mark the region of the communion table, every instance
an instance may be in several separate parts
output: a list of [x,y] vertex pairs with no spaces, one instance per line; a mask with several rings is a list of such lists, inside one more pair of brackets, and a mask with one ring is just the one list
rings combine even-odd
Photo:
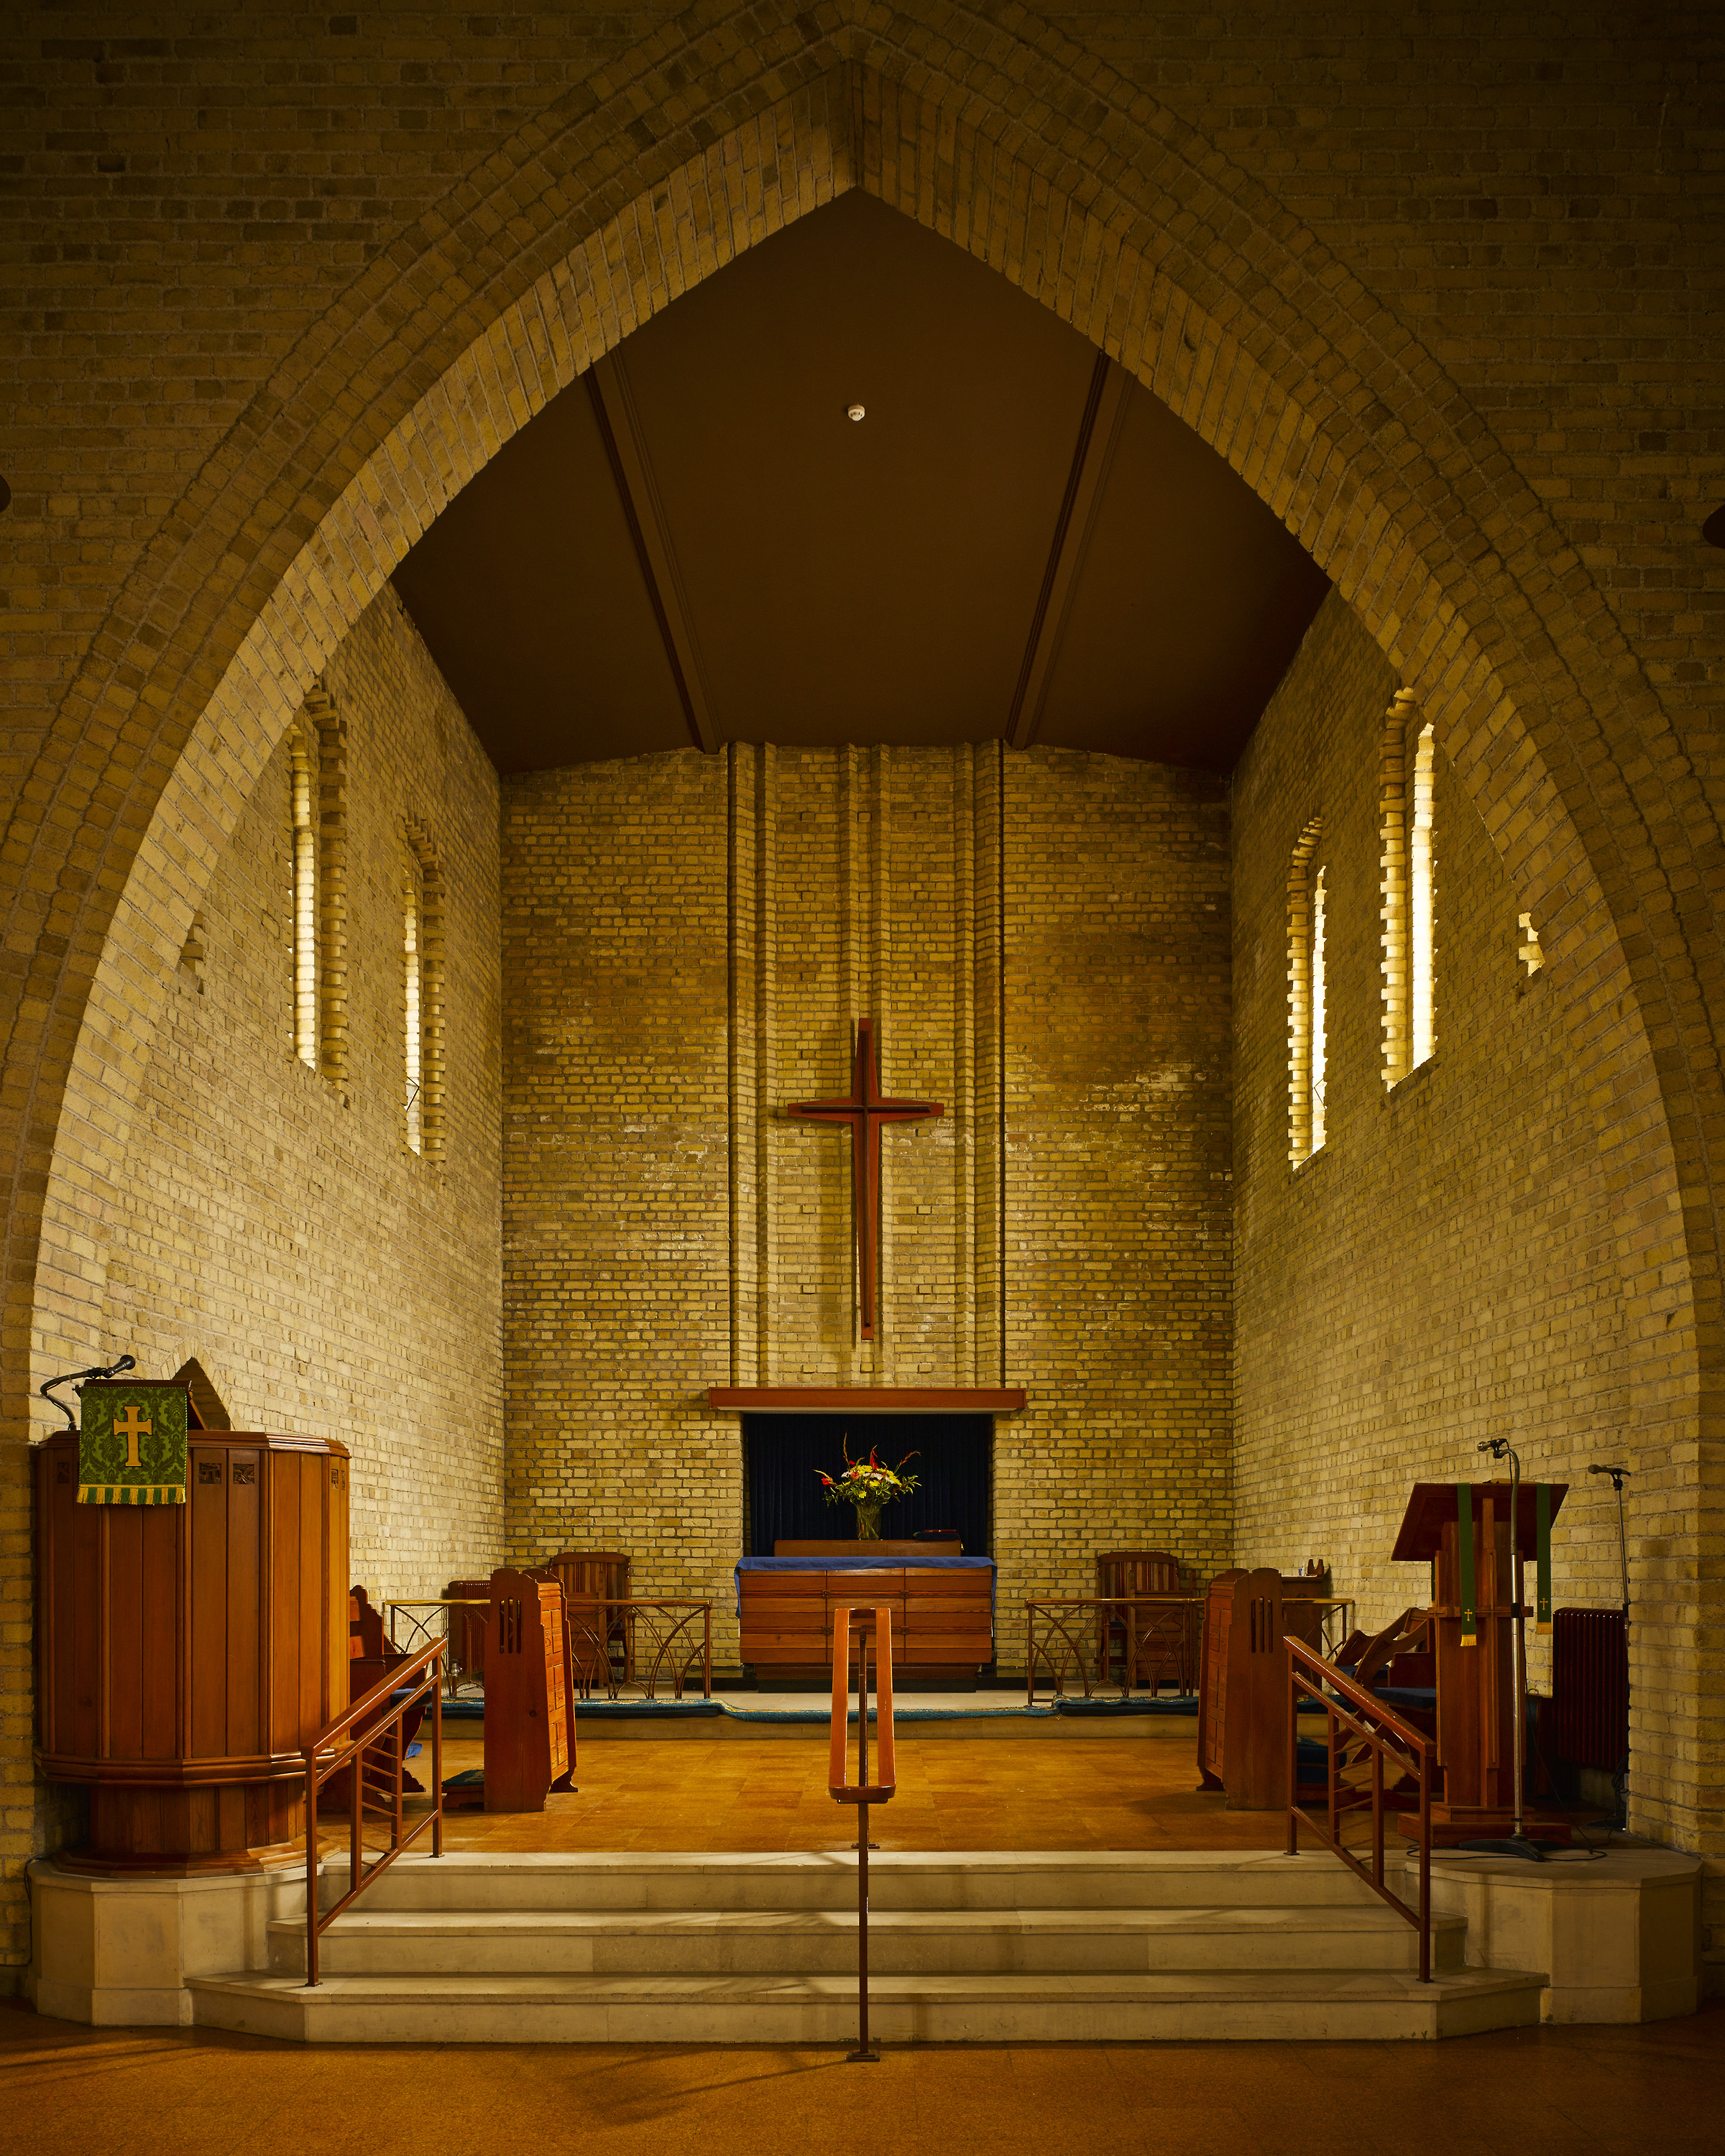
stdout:
[[880,1555],[859,1555],[853,1543],[832,1545],[833,1554],[744,1558],[736,1567],[742,1656],[763,1685],[819,1681],[830,1677],[834,1610],[855,1605],[886,1606],[892,1614],[894,1671],[898,1681],[974,1681],[980,1666],[992,1660],[995,1568],[992,1558],[906,1554],[902,1545],[886,1545]]

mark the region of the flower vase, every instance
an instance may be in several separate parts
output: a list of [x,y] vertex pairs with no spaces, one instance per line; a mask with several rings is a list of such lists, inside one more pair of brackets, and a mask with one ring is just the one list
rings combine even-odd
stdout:
[[866,1506],[858,1503],[855,1507],[856,1524],[856,1540],[860,1541],[880,1539],[880,1505]]

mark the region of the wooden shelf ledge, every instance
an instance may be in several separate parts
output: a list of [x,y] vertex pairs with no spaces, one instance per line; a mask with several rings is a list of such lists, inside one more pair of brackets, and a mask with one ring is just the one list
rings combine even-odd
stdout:
[[1023,1388],[901,1389],[879,1387],[819,1387],[752,1388],[711,1386],[706,1395],[709,1407],[718,1411],[755,1414],[1010,1414],[1023,1410],[1027,1397]]

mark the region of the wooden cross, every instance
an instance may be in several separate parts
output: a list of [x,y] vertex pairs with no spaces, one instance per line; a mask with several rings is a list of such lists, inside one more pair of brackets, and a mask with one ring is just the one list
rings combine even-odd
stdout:
[[790,1116],[819,1122],[849,1124],[851,1137],[855,1231],[861,1312],[860,1337],[866,1340],[875,1337],[876,1280],[879,1245],[880,1143],[882,1125],[936,1118],[944,1114],[944,1103],[885,1098],[880,1094],[871,1018],[855,1021],[851,1095],[845,1099],[789,1103]]
[[116,1414],[113,1425],[116,1433],[126,1440],[128,1449],[126,1467],[135,1469],[141,1466],[138,1443],[142,1435],[151,1434],[153,1425],[150,1420],[141,1419],[138,1408],[129,1404],[125,1409]]

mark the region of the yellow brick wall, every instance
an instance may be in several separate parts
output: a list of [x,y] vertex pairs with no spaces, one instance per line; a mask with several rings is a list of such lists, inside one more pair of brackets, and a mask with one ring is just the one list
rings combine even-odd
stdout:
[[136,1096],[192,914],[298,699],[445,495],[592,357],[736,251],[853,183],[951,237],[1091,336],[1215,445],[1310,547],[1442,717],[1456,771],[1517,878],[1549,909],[1553,982],[1594,1017],[1568,1032],[1594,1114],[1615,1127],[1610,1172],[1631,1309],[1603,1379],[1671,1420],[1665,1490],[1644,1545],[1665,1603],[1647,1707],[1677,1837],[1719,1856],[1722,1731],[1718,1215],[1725,1110],[1714,1015],[1725,981],[1718,893],[1725,557],[1697,537],[1722,488],[1714,432],[1719,250],[1697,202],[1717,133],[1707,100],[1717,11],[1681,3],[1625,28],[1611,8],[1441,20],[1410,3],[1344,22],[1315,0],[1118,8],[1050,0],[1043,18],[932,0],[570,6],[533,22],[398,7],[328,18],[157,9],[149,19],[77,2],[12,28],[4,63],[17,91],[0,333],[16,393],[7,409],[0,977],[0,1167],[8,1177],[0,1362],[0,1780],[7,1953],[23,1951],[22,1865],[40,1830],[30,1768],[28,1443],[44,1368],[87,1358],[102,1326],[111,1223]]
[[[385,591],[339,649],[325,680],[347,743],[347,1072],[336,1084],[293,1051],[287,748],[277,749],[206,894],[202,976],[182,966],[154,1048],[130,1145],[104,1315],[105,1339],[161,1376],[196,1355],[238,1426],[339,1437],[352,1448],[352,1571],[375,1597],[438,1594],[450,1575],[488,1569],[501,1556],[497,778],[393,593]],[[444,963],[448,1079],[444,1157],[411,1153],[403,1135],[403,875],[408,816],[432,834],[449,893]]]
[[[1520,898],[1441,752],[1434,788],[1435,1056],[1388,1092],[1383,1082],[1378,747],[1398,680],[1340,597],[1327,600],[1243,756],[1231,783],[1235,889],[1238,1562],[1292,1568],[1314,1553],[1331,1561],[1336,1592],[1356,1596],[1368,1625],[1429,1599],[1426,1568],[1389,1562],[1410,1484],[1507,1476],[1476,1451],[1481,1439],[1509,1436],[1527,1478],[1571,1486],[1552,1537],[1555,1604],[1616,1606],[1620,1596],[1615,1499],[1589,1462],[1623,1460],[1635,1471],[1628,1510],[1637,1600],[1635,1808],[1645,1825],[1664,1830],[1655,1627],[1672,1621],[1670,1590],[1650,1588],[1642,1551],[1671,1501],[1671,1419],[1632,1356],[1633,1315],[1624,1285],[1613,1122],[1586,1074],[1574,1038],[1594,1016],[1518,960]],[[1328,1059],[1326,1145],[1296,1169],[1288,1161],[1286,864],[1312,818],[1323,819],[1313,860],[1327,875]],[[1530,1681],[1548,1686],[1548,1643],[1529,1635]]]
[[[1228,1549],[1229,1021],[1226,813],[1221,783],[1113,758],[987,745],[957,749],[690,752],[515,779],[504,787],[505,1247],[511,1546],[530,1558],[567,1546],[628,1548],[639,1588],[714,1597],[721,1656],[735,1659],[729,1573],[742,1545],[740,1426],[702,1404],[710,1384],[1025,1385],[1028,1411],[997,1424],[994,1497],[1004,1663],[1022,1665],[1018,1609],[1026,1593],[1089,1592],[1098,1548],[1166,1546],[1207,1572]],[[786,1102],[849,1091],[852,1018],[876,1019],[884,1087],[946,1104],[942,1119],[884,1139],[881,1312],[874,1343],[855,1337],[848,1142],[783,1116]]]

